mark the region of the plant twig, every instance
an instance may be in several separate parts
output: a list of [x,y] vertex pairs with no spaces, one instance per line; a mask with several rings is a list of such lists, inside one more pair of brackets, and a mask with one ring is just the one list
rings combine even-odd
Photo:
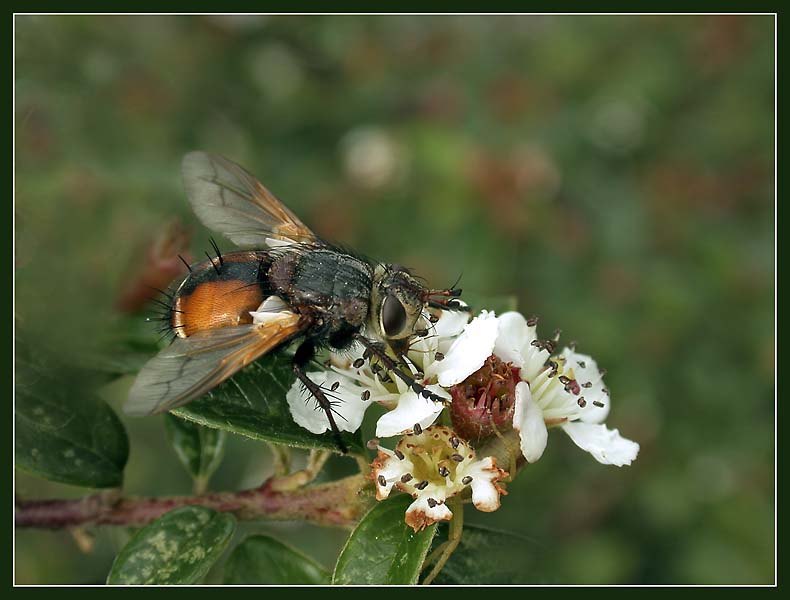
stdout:
[[429,575],[423,580],[422,585],[428,585],[435,579],[459,544],[462,536],[463,528],[463,505],[456,498],[452,498],[447,502],[453,508],[453,517],[449,525],[448,540],[439,546],[428,558],[425,562],[423,568],[435,559],[437,561]]
[[17,527],[56,529],[88,525],[108,525],[141,526],[176,508],[191,505],[204,506],[222,512],[232,513],[241,520],[299,520],[321,525],[346,527],[354,524],[366,508],[366,497],[358,492],[366,482],[360,474],[334,482],[284,491],[277,489],[276,478],[271,478],[258,488],[235,492],[214,493],[198,496],[152,497],[119,497],[105,492],[74,500],[55,499],[47,500],[16,500],[15,523]]

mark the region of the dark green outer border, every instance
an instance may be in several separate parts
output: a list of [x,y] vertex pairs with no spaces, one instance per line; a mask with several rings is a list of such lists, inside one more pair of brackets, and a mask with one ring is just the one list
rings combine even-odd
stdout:
[[[226,0],[222,3],[199,0],[165,3],[119,1],[111,3],[98,1],[64,2],[50,0],[33,3],[11,2],[7,15],[2,21],[2,39],[7,50],[2,81],[10,83],[3,97],[2,135],[8,142],[4,145],[3,178],[8,200],[1,203],[3,219],[2,249],[8,268],[5,277],[2,314],[4,366],[3,388],[10,391],[3,414],[7,459],[3,463],[3,505],[13,512],[12,482],[13,372],[13,306],[11,297],[13,288],[13,137],[13,12],[20,12],[152,12],[295,12],[299,10],[337,12],[369,12],[376,7],[382,12],[446,13],[471,12],[544,12],[567,13],[581,12],[666,13],[721,13],[732,12],[755,13],[776,13],[776,36],[777,56],[782,56],[779,29],[781,8],[790,13],[790,3],[766,0],[700,0],[681,2],[677,0],[645,0],[639,2],[620,0],[594,3],[582,0],[568,0],[560,2],[521,1],[475,2],[456,0],[452,2],[415,2],[410,0],[388,3],[377,3],[343,0],[330,3],[297,3],[293,0],[281,0],[251,3]],[[386,594],[427,593],[457,596],[480,592],[474,589],[462,588],[435,590],[414,588],[407,591],[399,589],[387,590]],[[382,590],[335,588],[320,588],[310,593],[322,595],[332,594],[345,599],[362,594],[381,594]],[[12,589],[14,563],[6,561],[2,569],[2,589],[19,593],[27,593],[21,588]],[[785,120],[777,118],[777,173],[787,173],[781,166],[790,166],[778,148]],[[13,544],[13,523],[7,512],[0,522],[2,539]],[[777,68],[777,107],[782,106],[782,85],[786,83],[781,62]],[[781,497],[784,456],[777,453],[777,498]],[[497,588],[496,595],[522,595],[530,590]],[[777,239],[777,299],[782,288],[779,276],[779,257],[784,255]],[[777,406],[777,447],[780,447],[783,414]],[[777,200],[777,231],[783,231],[784,212]],[[193,590],[154,588],[144,592],[186,592],[192,596]],[[780,583],[784,553],[777,549],[779,559],[776,580]],[[777,355],[775,359],[778,367],[778,340],[782,339],[777,304]],[[778,199],[786,186],[778,177],[776,195]],[[777,547],[783,531],[777,528]],[[264,590],[251,590],[257,595],[268,592]],[[11,557],[13,550],[7,547],[6,557]]]

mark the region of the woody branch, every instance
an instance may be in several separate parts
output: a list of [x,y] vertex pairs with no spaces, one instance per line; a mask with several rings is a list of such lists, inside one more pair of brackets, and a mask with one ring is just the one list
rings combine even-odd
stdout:
[[241,520],[300,520],[324,526],[351,526],[358,520],[365,507],[365,499],[358,493],[364,482],[362,475],[355,475],[341,480],[319,485],[289,489],[279,489],[277,478],[269,479],[259,487],[243,491],[215,493],[198,496],[150,497],[120,497],[104,492],[77,499],[17,500],[15,508],[15,523],[16,527],[55,529],[92,525],[110,525],[139,526],[144,525],[173,509],[185,506],[203,506],[221,512],[231,513]]

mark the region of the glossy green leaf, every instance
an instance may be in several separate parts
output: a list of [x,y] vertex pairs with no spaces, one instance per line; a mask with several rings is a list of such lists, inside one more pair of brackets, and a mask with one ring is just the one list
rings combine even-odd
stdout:
[[[320,448],[338,451],[334,436],[329,432],[317,436],[293,422],[286,399],[286,394],[295,379],[291,365],[291,355],[282,351],[259,359],[201,398],[172,412],[176,415],[209,427],[219,428],[258,439],[304,448]],[[361,453],[365,451],[359,434],[342,433],[348,449]]]
[[[458,585],[480,585],[541,583],[539,574],[535,570],[538,548],[536,543],[522,536],[476,525],[465,524],[460,543],[434,581],[433,584]],[[434,548],[447,540],[448,527],[442,524],[433,542]]]
[[232,515],[197,506],[188,506],[171,511],[138,531],[116,557],[107,580],[108,584],[127,585],[167,585],[196,583],[202,579],[226,548],[235,530],[236,520]]
[[170,414],[164,414],[165,426],[168,438],[180,461],[194,479],[204,485],[222,461],[227,433],[223,430],[205,427]]
[[250,584],[263,584],[292,585],[296,584],[313,585],[327,584],[330,580],[330,574],[328,570],[309,557],[275,539],[265,535],[255,535],[247,538],[233,550],[224,567],[224,583],[237,585]]
[[15,463],[18,468],[40,477],[64,483],[94,488],[115,487],[121,485],[129,450],[127,435],[121,422],[109,406],[94,395],[87,380],[89,374],[73,369],[67,369],[43,364],[40,360],[32,361],[21,355],[17,361],[15,400]]
[[333,584],[409,585],[417,582],[423,562],[429,549],[437,527],[433,524],[417,534],[404,521],[406,509],[412,501],[411,497],[400,494],[385,501],[379,502],[361,520],[350,536],[338,559],[333,576]]

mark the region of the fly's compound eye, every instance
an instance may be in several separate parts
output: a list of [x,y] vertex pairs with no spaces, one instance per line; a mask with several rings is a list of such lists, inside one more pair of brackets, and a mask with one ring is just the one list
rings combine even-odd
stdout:
[[384,300],[381,311],[381,319],[383,331],[385,335],[391,337],[400,334],[406,326],[407,317],[406,310],[398,298],[392,295],[387,295]]

